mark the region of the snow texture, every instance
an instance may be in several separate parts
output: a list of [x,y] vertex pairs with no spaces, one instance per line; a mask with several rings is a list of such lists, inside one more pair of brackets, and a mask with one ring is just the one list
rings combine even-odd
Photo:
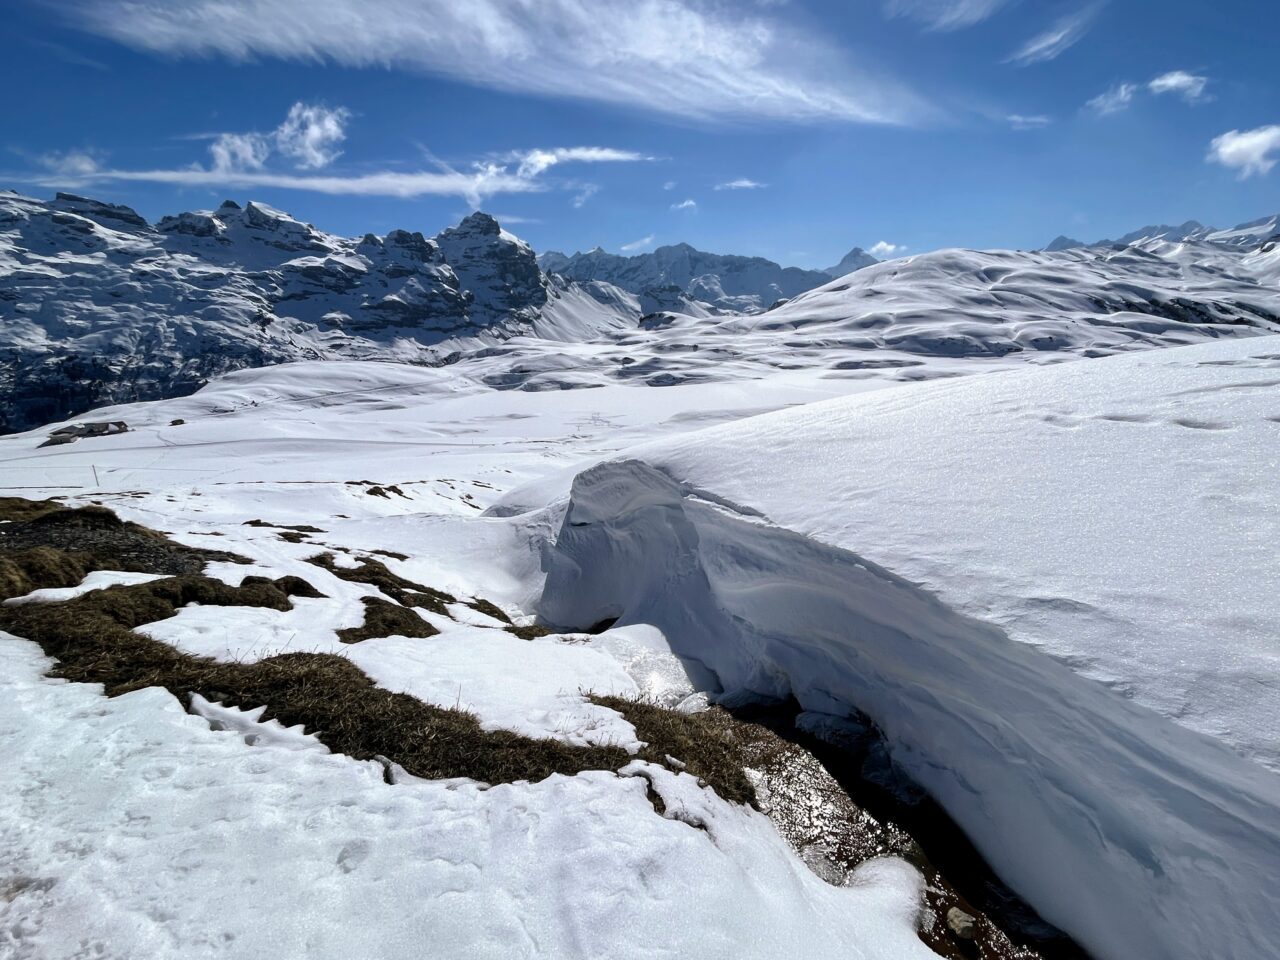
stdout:
[[[0,634],[0,761],[13,788],[0,792],[0,951],[16,960],[90,956],[107,960],[223,957],[350,958],[672,957],[793,957],[923,960],[933,956],[914,934],[922,879],[902,861],[872,861],[847,888],[827,885],[800,863],[762,815],[727,804],[686,776],[640,763],[626,769],[486,788],[464,781],[384,783],[384,767],[312,750],[295,750],[271,737],[248,747],[240,729],[217,730],[154,687],[107,700],[94,687],[44,679],[48,663],[33,644]],[[668,818],[656,816],[645,792],[650,785],[667,800]]]
[[898,763],[946,807],[1010,884],[1100,958],[1261,957],[1280,937],[1269,881],[1280,862],[1280,687],[1280,591],[1273,563],[1280,527],[1275,470],[1280,441],[1280,338],[1199,346],[871,393],[766,415],[648,445],[578,475],[550,565],[541,610],[553,622],[575,626],[606,616],[659,626],[677,654],[713,670],[724,690],[796,697],[806,710],[841,715],[860,708],[884,729]]

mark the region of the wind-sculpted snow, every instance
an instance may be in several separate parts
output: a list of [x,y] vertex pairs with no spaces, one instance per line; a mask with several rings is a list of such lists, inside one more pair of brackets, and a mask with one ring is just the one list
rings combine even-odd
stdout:
[[715,672],[724,690],[796,697],[806,710],[837,715],[863,710],[884,729],[896,762],[948,809],[1005,879],[1042,913],[1103,960],[1249,959],[1270,955],[1280,937],[1271,881],[1280,862],[1280,585],[1273,560],[1280,533],[1280,487],[1273,481],[1280,440],[1280,336],[884,390],[761,416],[640,447],[579,475],[549,561],[541,612],[554,623],[581,624],[605,616],[659,627],[676,653]]

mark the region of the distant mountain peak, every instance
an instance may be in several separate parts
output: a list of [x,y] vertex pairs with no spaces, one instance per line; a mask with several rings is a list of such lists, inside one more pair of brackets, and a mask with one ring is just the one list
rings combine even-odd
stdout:
[[880,262],[877,258],[867,252],[859,246],[854,246],[842,259],[839,263],[822,271],[832,277],[838,277],[843,276],[865,267],[874,265]]
[[456,227],[448,229],[458,232],[496,236],[501,233],[501,227],[498,220],[491,215],[482,211],[476,211],[463,218]]
[[759,313],[779,299],[787,299],[826,283],[831,278],[822,272],[783,266],[761,257],[715,254],[699,250],[686,241],[629,256],[610,253],[599,247],[567,256],[557,251],[544,252],[538,259],[542,268],[579,283],[605,282],[649,301],[660,302],[664,309],[676,309],[680,296],[713,312]]
[[1114,240],[1106,239],[1088,243],[1065,236],[1056,237],[1044,250],[1050,252],[1094,246],[1106,246],[1121,247],[1148,241],[1164,241],[1173,243],[1202,242],[1239,247],[1263,242],[1268,239],[1269,231],[1280,225],[1280,216],[1266,217],[1227,229],[1219,229],[1192,219],[1178,225],[1153,224],[1138,228]]

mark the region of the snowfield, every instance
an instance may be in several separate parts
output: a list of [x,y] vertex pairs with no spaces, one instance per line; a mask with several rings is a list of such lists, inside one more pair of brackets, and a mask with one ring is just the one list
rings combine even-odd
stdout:
[[660,627],[676,653],[717,673],[724,691],[796,697],[807,711],[839,715],[862,709],[885,729],[897,761],[952,813],[1000,872],[1049,918],[1103,958],[1260,957],[1280,936],[1270,883],[1280,860],[1280,583],[1273,560],[1279,539],[1280,338],[1199,346],[871,393],[780,412],[644,446],[576,476],[539,609],[552,623],[585,624],[609,615]]

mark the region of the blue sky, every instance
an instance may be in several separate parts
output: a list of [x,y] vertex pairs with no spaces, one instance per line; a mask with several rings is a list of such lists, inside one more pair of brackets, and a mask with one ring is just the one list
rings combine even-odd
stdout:
[[1274,67],[1280,7],[1266,0],[1096,0],[230,0],[8,0],[0,185],[42,197],[59,188],[130,204],[149,217],[214,206],[225,198],[263,200],[329,231],[352,234],[403,227],[433,234],[479,204],[539,249],[641,250],[684,240],[709,251],[760,254],[787,264],[827,267],[854,245],[910,252],[949,246],[1038,248],[1060,232],[1091,241],[1155,222],[1232,224],[1280,211],[1280,77]]

